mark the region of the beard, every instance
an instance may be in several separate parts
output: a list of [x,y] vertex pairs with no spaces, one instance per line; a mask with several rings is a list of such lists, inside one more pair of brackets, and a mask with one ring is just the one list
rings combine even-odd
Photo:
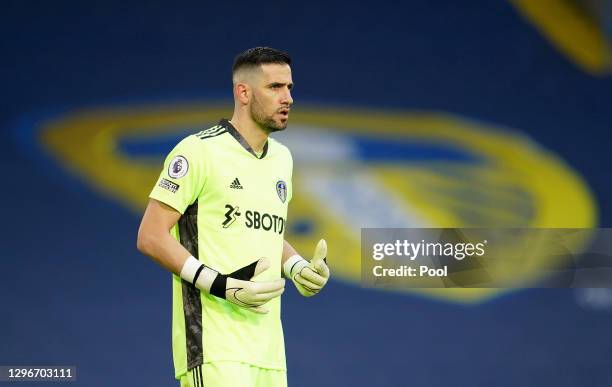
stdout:
[[257,99],[254,94],[252,103],[250,107],[250,114],[253,121],[259,125],[263,130],[269,133],[284,130],[287,125],[287,121],[279,123],[275,121],[273,117],[275,113],[271,115],[267,115],[263,106]]

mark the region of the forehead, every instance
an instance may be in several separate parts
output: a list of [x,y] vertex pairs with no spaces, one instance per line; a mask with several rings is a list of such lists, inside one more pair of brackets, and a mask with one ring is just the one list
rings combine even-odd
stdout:
[[264,64],[260,66],[260,70],[259,72],[261,80],[265,83],[277,82],[282,83],[292,83],[291,70],[290,66],[286,64]]

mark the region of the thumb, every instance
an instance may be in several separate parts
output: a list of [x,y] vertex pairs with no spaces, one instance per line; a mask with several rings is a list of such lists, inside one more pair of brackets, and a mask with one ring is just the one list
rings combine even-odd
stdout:
[[253,276],[251,278],[256,276],[260,274],[266,270],[270,267],[270,262],[267,258],[263,257],[265,258],[260,258],[257,262]]
[[321,239],[318,243],[315,249],[313,257],[311,261],[311,262],[314,266],[315,267],[319,267],[323,261],[324,261],[327,256],[327,244],[325,240],[326,239]]
[[247,281],[269,268],[270,264],[268,258],[260,258],[260,259],[229,274],[229,277],[241,280]]

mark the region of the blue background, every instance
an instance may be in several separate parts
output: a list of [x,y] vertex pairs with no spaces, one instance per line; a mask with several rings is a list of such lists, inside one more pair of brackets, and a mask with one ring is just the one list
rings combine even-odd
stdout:
[[[542,145],[560,155],[584,176],[597,198],[603,227],[612,224],[609,135],[612,118],[612,77],[592,77],[569,62],[506,2],[407,1],[354,4],[331,0],[324,2],[183,2],[175,6],[110,0],[103,2],[4,2],[0,14],[1,158],[5,179],[1,193],[3,220],[0,257],[2,280],[0,295],[0,365],[44,364],[77,365],[79,385],[91,387],[115,385],[174,386],[170,342],[170,276],[134,249],[139,219],[123,208],[29,156],[14,138],[21,122],[48,111],[133,101],[180,100],[211,96],[231,99],[230,67],[235,53],[260,44],[287,50],[293,57],[296,110],[302,102],[344,106],[439,110],[523,130]],[[612,386],[612,313],[579,307],[571,290],[522,290],[481,305],[463,306],[411,296],[365,290],[333,280],[322,296],[304,300],[291,289],[284,297],[283,309],[290,386]]]

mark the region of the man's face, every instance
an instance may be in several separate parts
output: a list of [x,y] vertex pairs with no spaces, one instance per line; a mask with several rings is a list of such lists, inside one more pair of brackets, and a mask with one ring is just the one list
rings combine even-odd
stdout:
[[290,66],[285,64],[263,64],[260,68],[256,75],[252,85],[253,93],[250,105],[250,111],[252,119],[264,129],[269,132],[284,130],[287,126],[290,108],[293,103],[291,92],[293,85]]

